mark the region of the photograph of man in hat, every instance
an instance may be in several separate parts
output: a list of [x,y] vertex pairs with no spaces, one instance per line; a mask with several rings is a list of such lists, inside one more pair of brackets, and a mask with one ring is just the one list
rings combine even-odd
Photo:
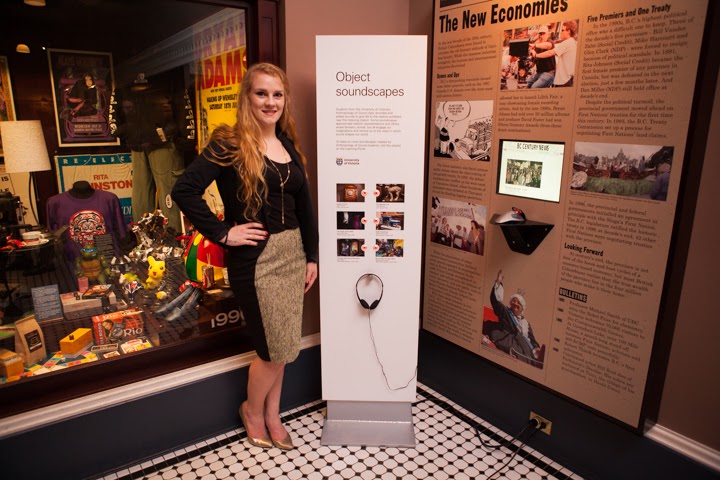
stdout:
[[490,342],[496,348],[520,360],[541,369],[544,361],[544,346],[541,347],[535,338],[529,321],[525,318],[526,302],[524,296],[525,291],[521,289],[511,296],[507,305],[503,304],[504,290],[503,284],[504,276],[500,269],[490,293],[490,299],[493,311],[498,320],[485,320],[483,324],[483,334],[487,337],[486,344]]
[[553,85],[556,67],[555,55],[544,58],[537,57],[538,54],[548,51],[554,48],[554,44],[550,38],[548,26],[542,24],[537,31],[537,38],[534,43],[531,43],[530,50],[531,56],[535,57],[535,61],[536,73],[527,79],[527,88],[547,88]]

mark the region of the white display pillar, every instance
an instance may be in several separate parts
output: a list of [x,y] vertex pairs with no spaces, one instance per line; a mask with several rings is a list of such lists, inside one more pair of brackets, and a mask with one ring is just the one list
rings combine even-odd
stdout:
[[323,397],[328,405],[321,443],[326,445],[415,446],[411,408],[416,396],[421,260],[425,138],[427,40],[426,36],[317,36],[318,191],[320,244],[320,299]]

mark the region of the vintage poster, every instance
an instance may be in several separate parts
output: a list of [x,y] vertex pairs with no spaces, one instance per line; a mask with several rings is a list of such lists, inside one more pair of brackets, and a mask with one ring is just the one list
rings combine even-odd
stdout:
[[117,145],[120,141],[111,134],[110,115],[110,104],[114,91],[114,83],[112,57],[111,53],[51,49],[47,49],[59,146],[84,146]]
[[[224,9],[214,18],[211,26],[197,28],[193,43],[196,47],[195,96],[196,122],[194,131],[197,138],[198,151],[202,151],[213,130],[221,124],[233,125],[236,123],[237,97],[244,74],[247,70],[245,17],[243,10],[233,9]],[[220,214],[225,210],[214,182],[205,191],[204,198],[214,213]]]
[[[437,0],[435,17],[429,181],[423,327],[512,371],[631,426],[638,428],[676,208],[707,2],[602,1],[482,2]],[[522,254],[509,239],[534,242],[533,229],[549,227],[530,254]],[[482,234],[483,254],[467,256],[466,247],[472,244],[471,221]],[[498,224],[514,207],[525,214],[525,223]]]
[[[16,119],[12,90],[9,71],[7,57],[0,56],[0,121],[11,121]],[[2,144],[2,140],[0,137],[0,156],[3,156]]]
[[76,181],[88,181],[94,189],[108,191],[118,196],[124,219],[127,224],[133,221],[131,200],[133,183],[131,158],[130,154],[101,154],[97,155],[73,155],[55,156],[59,191],[64,192],[70,189]]
[[226,9],[221,18],[217,18],[213,27],[200,29],[194,33],[194,45],[199,46],[196,50],[197,59],[196,66],[196,80],[197,140],[200,151],[214,129],[221,124],[234,125],[236,121],[237,96],[243,76],[247,69],[245,19],[243,10]]

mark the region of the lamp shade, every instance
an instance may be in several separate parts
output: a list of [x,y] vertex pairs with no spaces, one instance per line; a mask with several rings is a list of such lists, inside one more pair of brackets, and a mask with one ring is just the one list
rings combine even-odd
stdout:
[[51,166],[40,120],[27,120],[25,121],[10,121],[0,122],[0,136],[2,140],[5,162],[5,168],[7,173],[33,172],[50,170]]

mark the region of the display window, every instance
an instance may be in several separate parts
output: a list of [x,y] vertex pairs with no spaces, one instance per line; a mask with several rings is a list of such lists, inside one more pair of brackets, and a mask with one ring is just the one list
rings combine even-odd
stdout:
[[[11,19],[0,44],[0,327],[0,417],[13,414],[251,350],[242,314],[228,285],[223,248],[203,237],[187,222],[170,195],[175,180],[199,154],[213,129],[221,124],[235,124],[237,93],[247,66],[259,60],[277,62],[277,52],[262,45],[277,45],[276,1],[200,2],[167,0],[143,2],[82,2],[55,0],[42,8],[18,2],[0,7],[0,16]],[[214,214],[222,218],[224,209],[212,185],[205,197]],[[38,129],[18,143],[14,127]],[[273,24],[272,28],[257,28],[259,13]],[[39,161],[27,149],[39,146]]]

